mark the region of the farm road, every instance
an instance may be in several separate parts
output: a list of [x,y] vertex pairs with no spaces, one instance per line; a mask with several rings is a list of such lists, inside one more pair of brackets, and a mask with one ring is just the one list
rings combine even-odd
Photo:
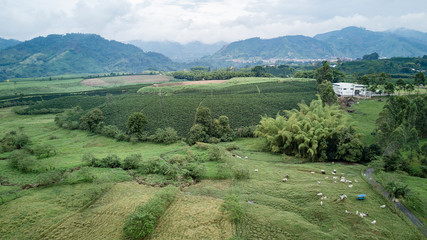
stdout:
[[364,175],[367,179],[370,184],[380,192],[388,199],[410,219],[414,224],[423,234],[427,239],[427,227],[419,220],[417,216],[416,216],[400,202],[395,203],[395,202],[390,200],[388,192],[384,190],[384,189],[379,183],[374,180],[373,176],[374,168],[370,168],[365,171]]

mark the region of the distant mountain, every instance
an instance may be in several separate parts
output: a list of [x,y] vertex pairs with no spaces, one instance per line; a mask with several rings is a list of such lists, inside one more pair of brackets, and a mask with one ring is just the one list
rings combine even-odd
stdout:
[[175,68],[175,64],[168,58],[161,54],[152,52],[145,52],[135,46],[114,41],[107,40],[98,35],[92,34],[67,34],[65,35],[50,35],[46,37],[38,37],[31,40],[20,43],[14,46],[0,51],[0,79],[30,77],[48,76],[75,73],[94,73],[117,72],[132,72],[137,73],[142,71],[151,69],[160,70],[171,70]]
[[12,39],[6,39],[0,38],[0,50],[4,49],[11,46],[18,45],[16,44],[20,43],[20,41]]
[[201,57],[213,54],[226,44],[225,42],[219,42],[212,44],[206,44],[196,41],[185,44],[181,44],[176,42],[172,42],[166,41],[162,42],[148,41],[134,40],[127,42],[140,48],[145,51],[151,51],[160,53],[168,57],[174,61],[179,62],[191,62],[200,59]]
[[308,58],[314,59],[321,58],[326,58],[334,56],[334,52],[329,45],[316,39],[299,35],[297,36],[287,36],[270,39],[253,38],[235,42],[229,44],[213,55],[213,58],[228,59],[243,59],[248,60],[285,59]]
[[352,27],[348,27],[341,30],[316,35],[314,38],[329,44],[335,51],[338,57],[361,58],[363,55],[376,52],[382,57],[411,57],[422,56],[427,53],[427,45],[409,38],[391,33],[370,31],[363,28]]
[[386,31],[386,33],[391,33],[401,37],[403,37],[418,41],[423,42],[421,43],[427,44],[427,33],[422,32],[414,30],[404,28],[400,28],[398,29],[397,29]]
[[382,57],[413,57],[422,56],[427,54],[427,44],[422,41],[427,39],[424,33],[413,31],[381,32],[370,31],[363,28],[349,27],[338,31],[334,31],[317,35],[312,38],[304,36],[286,36],[270,39],[253,38],[230,43],[211,56],[203,59],[205,62],[212,61],[228,61],[246,63],[253,63],[259,61],[267,61],[297,59],[325,59],[338,57],[341,58],[360,58],[364,55],[376,52]]

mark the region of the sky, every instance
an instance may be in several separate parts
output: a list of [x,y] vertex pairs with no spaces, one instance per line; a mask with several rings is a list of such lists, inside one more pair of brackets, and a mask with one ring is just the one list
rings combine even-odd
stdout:
[[200,41],[206,43],[212,43],[220,41],[230,42],[254,37],[269,38],[288,35],[298,35],[313,36],[317,34],[340,29],[350,26],[362,27],[374,31],[382,31],[399,28],[407,28],[427,32],[427,0],[267,0],[0,0],[0,37],[8,39],[28,40],[38,36],[45,36],[51,34],[80,33],[96,33],[108,39],[126,42],[132,40],[155,41],[173,41],[183,43],[194,41]]

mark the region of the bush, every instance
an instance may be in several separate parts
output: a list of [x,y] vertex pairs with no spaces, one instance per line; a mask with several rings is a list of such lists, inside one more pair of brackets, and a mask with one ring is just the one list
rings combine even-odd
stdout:
[[102,159],[100,162],[100,167],[109,168],[117,168],[121,167],[121,164],[120,159],[117,155],[113,154],[109,154],[109,155],[103,158]]
[[190,163],[186,165],[185,168],[187,171],[185,176],[187,177],[191,177],[193,179],[197,182],[201,180],[205,174],[206,173],[206,169],[203,165],[196,163]]
[[122,167],[124,170],[135,169],[139,168],[141,164],[142,158],[143,157],[139,154],[133,154],[131,155],[126,157],[123,162]]
[[247,138],[251,138],[255,137],[255,135],[254,133],[256,129],[256,126],[248,126],[244,127],[240,127],[235,130],[235,133],[237,137]]
[[174,187],[169,186],[164,188],[145,204],[137,208],[135,212],[130,215],[126,221],[123,227],[123,231],[126,237],[130,239],[141,239],[146,237],[151,234],[154,230],[158,220],[164,213],[173,201],[175,197],[178,192],[178,189]]
[[143,162],[140,168],[141,172],[147,174],[163,174],[166,163],[163,159],[159,158],[153,158],[145,162]]
[[122,131],[116,126],[114,125],[106,125],[108,126],[104,126],[101,132],[102,135],[107,137],[114,138],[116,138],[114,137]]
[[14,151],[12,150],[18,149],[22,149],[22,148],[30,143],[30,140],[28,136],[21,131],[17,131],[10,131],[9,133],[5,134],[1,140],[2,151],[7,152]]
[[53,170],[55,171],[50,171],[43,174],[38,175],[37,180],[38,185],[43,186],[52,184],[60,181],[63,175],[64,171],[62,170]]
[[232,142],[232,143],[227,144],[225,148],[226,148],[227,151],[231,151],[240,149],[239,147],[236,143]]
[[238,196],[235,194],[230,194],[225,197],[224,202],[221,209],[223,212],[227,213],[231,221],[235,224],[239,223],[244,216],[244,211],[242,205],[240,204]]
[[179,140],[179,137],[175,129],[171,128],[172,127],[168,127],[164,129],[158,128],[155,133],[155,134],[150,136],[149,139],[154,142],[159,143],[170,144],[175,142]]
[[9,155],[8,159],[8,163],[10,167],[18,170],[22,172],[36,172],[38,169],[39,165],[35,157],[31,155],[28,151],[24,150],[15,150]]
[[56,147],[55,147],[52,145],[38,145],[34,147],[33,147],[32,151],[33,153],[38,159],[52,157],[50,156],[55,156],[57,152]]
[[96,158],[92,153],[86,153],[82,156],[82,160],[85,164],[85,165],[93,167],[100,167],[101,165],[100,159]]
[[250,175],[249,170],[242,165],[237,165],[232,167],[232,174],[233,178],[238,180],[245,179],[249,179]]
[[216,178],[219,179],[224,179],[231,178],[232,174],[232,172],[230,166],[228,164],[222,163],[224,164],[219,164],[217,167]]
[[209,160],[212,161],[224,161],[224,154],[225,156],[224,150],[220,147],[216,145],[211,145],[209,149]]
[[72,173],[68,174],[64,181],[66,183],[70,184],[89,183],[93,182],[96,178],[96,177],[92,172],[90,167],[83,167],[78,170],[77,170]]

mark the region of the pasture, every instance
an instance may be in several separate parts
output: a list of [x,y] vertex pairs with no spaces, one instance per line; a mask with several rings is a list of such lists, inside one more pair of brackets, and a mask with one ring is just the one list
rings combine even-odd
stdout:
[[[396,213],[383,197],[372,189],[361,174],[365,167],[357,164],[329,163],[311,163],[298,158],[262,152],[262,139],[240,139],[234,142],[238,147],[233,153],[241,158],[234,156],[229,152],[224,153],[224,163],[204,162],[207,171],[201,182],[187,186],[183,185],[180,193],[161,219],[150,239],[163,239],[172,237],[176,239],[227,239],[233,236],[245,239],[423,239],[421,233],[404,217]],[[0,188],[0,194],[4,200],[0,206],[0,235],[5,239],[123,239],[121,229],[127,216],[139,205],[149,200],[160,188],[137,184],[129,171],[118,168],[84,168],[71,172],[75,168],[83,165],[82,154],[90,152],[101,157],[113,152],[123,158],[132,153],[141,153],[144,162],[153,157],[192,152],[197,155],[207,155],[208,150],[200,147],[189,147],[183,143],[169,145],[120,142],[76,130],[72,131],[58,128],[53,121],[54,115],[34,115],[18,116],[9,109],[0,109],[0,133],[20,128],[32,139],[32,145],[47,143],[54,145],[59,151],[56,156],[38,160],[50,167],[39,173],[22,173],[10,168],[5,160],[0,160],[0,173],[3,182],[7,178],[8,188]],[[228,194],[236,194],[246,214],[236,225],[232,225],[220,207]],[[61,181],[47,186],[22,190],[22,185],[39,182],[40,177],[62,169],[71,173]],[[216,174],[224,169],[221,164],[238,166],[249,171],[249,179],[217,179]],[[93,181],[79,182],[83,169],[94,177]],[[368,197],[361,202],[356,196],[362,192]],[[340,175],[353,183],[340,183]],[[346,194],[348,198],[344,201],[339,200],[340,194]],[[356,211],[370,214],[362,219]],[[9,153],[1,153],[0,158],[6,158]],[[286,175],[290,175],[287,182],[281,182]],[[338,171],[335,176],[331,173],[334,169]],[[322,200],[319,193],[328,198]],[[320,174],[323,168],[327,174]],[[220,147],[229,143],[221,143]],[[387,207],[381,208],[384,203]]]

